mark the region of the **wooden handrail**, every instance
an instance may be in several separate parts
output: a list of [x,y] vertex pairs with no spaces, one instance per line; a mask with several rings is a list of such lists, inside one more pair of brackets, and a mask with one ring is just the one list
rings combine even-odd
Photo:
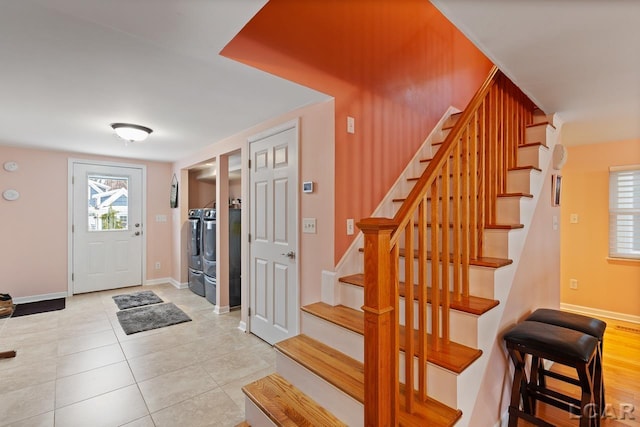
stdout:
[[[525,127],[532,120],[534,104],[509,80],[495,66],[464,111],[393,218],[366,218],[357,223],[365,238],[364,256],[365,368],[365,426],[397,426],[401,378],[406,390],[417,390],[404,393],[403,408],[411,413],[416,398],[424,401],[427,396],[427,331],[430,326],[433,346],[446,345],[450,336],[450,290],[457,301],[469,295],[469,265],[482,257],[483,235],[486,226],[496,222],[496,203],[498,195],[506,192],[507,170],[517,165],[517,147],[524,143]],[[400,318],[399,285],[402,270],[404,283],[417,285],[405,287],[404,317]],[[407,332],[403,334],[404,372],[400,372],[400,326],[402,322]],[[431,317],[427,316],[427,288],[431,286]],[[414,265],[414,252],[417,260],[417,269]]]

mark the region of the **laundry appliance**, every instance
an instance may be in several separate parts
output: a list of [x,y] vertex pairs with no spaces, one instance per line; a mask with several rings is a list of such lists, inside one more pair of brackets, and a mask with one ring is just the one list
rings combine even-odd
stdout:
[[205,296],[203,265],[202,242],[202,220],[204,209],[190,209],[188,215],[188,221],[189,233],[187,241],[187,252],[189,269],[188,276],[188,285],[190,290],[200,296]]

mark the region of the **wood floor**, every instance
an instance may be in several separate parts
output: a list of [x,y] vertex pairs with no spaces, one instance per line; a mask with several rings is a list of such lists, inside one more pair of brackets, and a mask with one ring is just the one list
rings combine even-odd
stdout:
[[[604,341],[604,356],[603,360],[606,403],[606,418],[601,419],[601,427],[640,427],[640,325],[610,319],[602,318],[607,324]],[[539,416],[545,420],[559,427],[571,427],[579,425],[579,420],[570,418],[568,413],[546,404],[539,404],[538,409]],[[560,391],[578,394],[577,387],[558,382],[550,379],[548,385],[554,385]],[[571,370],[557,364],[551,369],[559,372],[570,374]],[[528,427],[533,425],[521,420],[518,425]]]

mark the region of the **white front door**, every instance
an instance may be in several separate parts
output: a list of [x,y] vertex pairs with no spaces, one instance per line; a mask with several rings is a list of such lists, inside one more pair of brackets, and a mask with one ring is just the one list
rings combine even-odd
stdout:
[[298,182],[297,159],[298,129],[296,121],[252,138],[250,143],[251,172],[250,177],[251,240],[250,249],[251,287],[250,294],[250,326],[251,332],[272,344],[297,334],[299,320],[298,272],[296,255],[297,247],[297,200]]
[[143,233],[142,216],[143,168],[73,162],[73,214],[72,223],[73,243],[72,290],[74,294],[138,285],[142,284]]

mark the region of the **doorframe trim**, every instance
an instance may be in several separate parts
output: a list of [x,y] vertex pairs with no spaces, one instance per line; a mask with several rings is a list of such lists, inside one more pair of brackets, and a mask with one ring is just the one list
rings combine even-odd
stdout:
[[[250,162],[251,158],[251,144],[257,141],[286,131],[290,129],[295,129],[296,169],[295,195],[296,249],[296,278],[297,294],[295,311],[296,315],[294,320],[296,329],[296,335],[300,333],[301,327],[301,318],[300,314],[301,300],[301,273],[300,250],[300,220],[299,222],[301,208],[300,203],[300,164],[301,160],[300,139],[300,117],[295,118],[287,121],[250,136],[247,138],[246,147],[247,157]],[[248,211],[248,218],[247,237],[252,227],[252,223],[253,219],[251,201],[251,168],[248,168],[248,174],[247,179],[243,182],[246,196],[242,207]],[[247,275],[249,279],[246,283],[246,288],[241,291],[247,295],[247,302],[249,309],[252,305],[251,296],[252,269],[251,248],[250,246],[246,252],[247,268]],[[246,332],[251,333],[251,315],[246,315],[246,322],[243,326]]]
[[74,257],[73,259],[73,235],[72,231],[73,221],[73,172],[75,164],[84,164],[113,167],[140,169],[142,174],[142,195],[141,218],[143,226],[142,240],[142,256],[141,265],[142,281],[141,285],[146,284],[147,244],[147,223],[146,209],[147,201],[147,174],[146,165],[142,164],[109,161],[74,158],[68,158],[68,169],[67,178],[68,186],[67,207],[68,211],[67,234],[67,258],[68,262],[67,273],[67,296],[73,296],[73,282],[72,278]]

